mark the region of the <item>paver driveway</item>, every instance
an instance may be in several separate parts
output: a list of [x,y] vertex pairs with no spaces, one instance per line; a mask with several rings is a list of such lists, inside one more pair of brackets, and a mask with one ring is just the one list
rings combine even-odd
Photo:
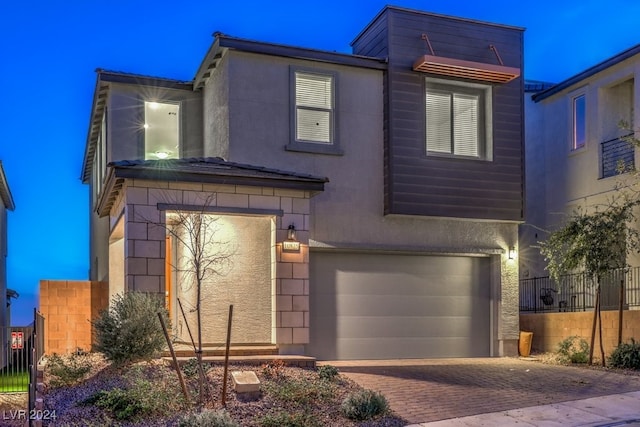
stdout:
[[560,402],[640,390],[640,375],[626,375],[603,370],[543,364],[538,362],[512,358],[475,358],[468,359],[391,360],[383,361],[330,361],[319,363],[336,366],[342,373],[364,387],[382,392],[387,398],[393,410],[410,423],[419,423]]

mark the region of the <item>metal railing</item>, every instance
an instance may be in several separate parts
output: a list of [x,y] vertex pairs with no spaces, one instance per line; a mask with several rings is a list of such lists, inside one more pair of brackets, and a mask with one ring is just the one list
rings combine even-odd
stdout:
[[[44,354],[44,325],[45,319],[40,312],[34,309],[34,320],[32,326],[31,345],[29,349],[30,356],[30,362],[28,366],[29,377],[28,392],[28,404],[27,413],[30,414],[36,409],[36,396],[38,379],[37,376],[38,371],[37,367]],[[32,423],[31,417],[29,417],[29,425],[33,424]]]
[[[547,276],[520,280],[520,289],[519,304],[520,312],[543,312],[584,311],[594,308],[597,283],[584,273],[563,275],[557,282]],[[616,269],[600,278],[601,292],[601,306],[603,310],[614,310],[619,308],[620,294],[620,285],[624,284],[624,308],[635,307],[640,307],[640,267],[622,269]]]
[[626,136],[602,142],[601,144],[602,174],[602,178],[610,177],[628,171],[635,169],[634,155],[635,149],[634,145],[627,140],[632,134]]

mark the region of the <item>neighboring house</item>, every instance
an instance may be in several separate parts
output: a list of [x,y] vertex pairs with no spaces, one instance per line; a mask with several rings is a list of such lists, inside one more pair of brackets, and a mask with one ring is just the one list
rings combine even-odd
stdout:
[[233,342],[237,344],[276,344],[281,354],[305,354],[325,359],[498,356],[518,354],[518,268],[514,256],[518,243],[518,224],[523,221],[524,150],[523,143],[523,30],[518,28],[386,6],[352,42],[353,55],[246,40],[218,34],[192,81],[186,82],[99,70],[81,179],[91,188],[91,280],[109,282],[110,295],[133,290],[165,294],[177,336],[188,339],[176,300],[192,308],[195,296],[178,267],[184,246],[166,234],[179,211],[203,212],[217,219],[220,247],[231,254],[231,266],[204,286],[204,342],[218,344],[225,340],[227,305],[234,304]]
[[5,366],[7,351],[6,347],[10,338],[9,331],[10,322],[9,309],[10,297],[18,296],[16,292],[7,288],[7,265],[6,260],[8,253],[8,223],[7,212],[15,210],[15,206],[1,160],[0,163],[0,337],[2,337],[2,347],[0,350],[0,367]]
[[[636,148],[625,140],[626,136],[633,135],[634,124],[640,123],[640,88],[634,82],[640,75],[640,45],[637,45],[557,84],[546,84],[535,82],[525,85],[526,151],[527,190],[526,197],[526,224],[521,225],[520,244],[520,274],[522,278],[546,277],[545,263],[535,244],[548,236],[547,232],[561,227],[570,214],[578,209],[587,212],[603,208],[620,197],[638,179],[636,175],[624,172],[624,168],[633,168],[636,164]],[[637,256],[626,260],[632,266],[640,266]],[[615,303],[618,295],[613,295],[611,300]],[[620,122],[627,122],[627,128],[621,126]]]

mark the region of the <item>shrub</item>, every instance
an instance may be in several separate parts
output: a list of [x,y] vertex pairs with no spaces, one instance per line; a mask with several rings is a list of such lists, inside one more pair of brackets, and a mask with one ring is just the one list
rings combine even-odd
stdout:
[[266,378],[273,379],[277,379],[281,377],[284,373],[285,364],[284,360],[276,359],[262,365],[261,367],[262,373]]
[[203,412],[187,414],[180,419],[179,423],[179,427],[240,427],[229,415],[226,411],[222,410],[217,411],[205,410]]
[[333,366],[329,365],[325,365],[317,368],[317,372],[320,378],[323,380],[333,381],[335,378],[339,373],[337,368]]
[[182,370],[187,377],[195,377],[199,374],[198,362],[197,358],[190,358],[189,360],[182,365]]
[[[161,415],[169,413],[175,410],[175,393],[165,387],[159,387],[157,383],[143,378],[137,377],[129,387],[98,391],[81,402],[84,405],[93,405],[106,411],[115,419],[121,421],[130,421],[153,415]],[[141,373],[136,373],[133,375],[138,375]]]
[[559,343],[557,352],[560,358],[563,363],[587,363],[589,359],[589,345],[584,338],[576,336],[572,336],[565,339]]
[[342,412],[347,418],[360,421],[366,420],[385,413],[389,409],[388,404],[384,396],[377,392],[370,390],[362,390],[346,396],[341,405]]
[[70,386],[80,381],[91,369],[92,365],[90,359],[87,358],[85,354],[74,353],[64,358],[54,353],[53,355],[48,358],[46,366],[50,379],[51,386],[55,388],[65,386]]
[[629,343],[622,343],[613,351],[609,359],[609,364],[613,367],[625,369],[629,369],[640,370],[640,343],[636,343],[634,339],[632,338]]
[[168,327],[168,314],[163,305],[162,299],[150,294],[135,292],[128,292],[123,295],[118,295],[113,298],[110,309],[103,311],[93,323],[96,334],[96,349],[104,354],[106,358],[118,365],[150,358],[163,349],[166,343],[163,331],[157,315],[158,311],[162,312]]
[[334,385],[324,381],[313,381],[306,379],[301,379],[293,380],[267,383],[264,384],[264,389],[269,395],[278,400],[295,403],[299,405],[307,405],[320,400],[324,400],[332,398],[335,392]]

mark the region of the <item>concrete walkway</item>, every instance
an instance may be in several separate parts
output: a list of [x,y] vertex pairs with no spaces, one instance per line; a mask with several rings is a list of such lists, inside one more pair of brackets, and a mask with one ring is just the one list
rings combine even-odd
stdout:
[[552,365],[515,358],[475,358],[471,359],[451,359],[360,361],[329,361],[317,363],[335,365],[340,372],[366,388],[382,392],[387,398],[392,409],[410,425],[427,426],[470,426],[533,425],[537,426],[580,425],[608,425],[625,420],[640,419],[640,375],[626,375],[608,370]]
[[452,427],[529,426],[588,426],[593,427],[640,426],[640,391],[622,394],[612,395],[547,405],[537,406],[479,415],[411,425],[410,427]]

